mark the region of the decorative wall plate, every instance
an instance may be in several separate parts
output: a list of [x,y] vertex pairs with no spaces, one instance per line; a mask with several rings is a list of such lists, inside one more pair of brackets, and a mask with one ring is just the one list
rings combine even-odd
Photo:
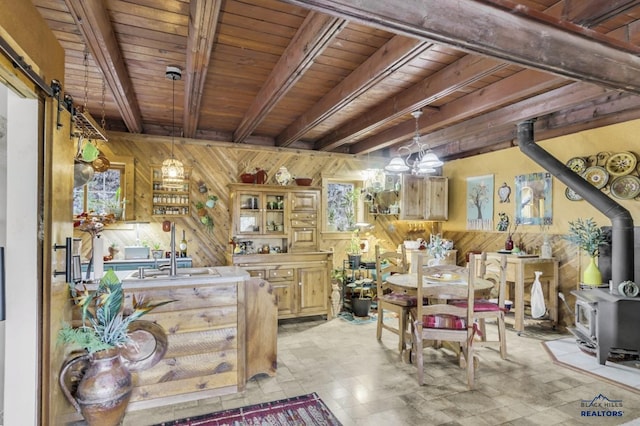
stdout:
[[583,199],[582,197],[570,188],[567,187],[565,191],[565,197],[571,201],[579,201]]
[[587,168],[583,174],[583,177],[594,186],[599,189],[603,188],[607,183],[609,178],[609,174],[607,172],[603,167],[597,166],[593,166],[588,168]]
[[622,199],[632,199],[640,194],[640,180],[637,176],[630,175],[616,177],[611,183],[610,188],[611,194],[617,198]]
[[618,285],[618,292],[622,295],[626,296],[627,297],[637,297],[640,292],[640,288],[634,282],[630,281],[624,281]]
[[607,161],[605,166],[610,175],[615,176],[621,176],[626,175],[630,173],[636,168],[637,160],[634,153],[628,152],[619,152],[611,155]]
[[573,157],[567,161],[566,166],[576,173],[581,174],[586,170],[587,164],[585,159],[580,157]]

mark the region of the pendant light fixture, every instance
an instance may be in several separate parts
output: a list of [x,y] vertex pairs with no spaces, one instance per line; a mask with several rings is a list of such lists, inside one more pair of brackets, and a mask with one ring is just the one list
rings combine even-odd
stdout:
[[[401,173],[411,170],[411,174],[427,174],[436,172],[435,168],[443,165],[443,162],[424,144],[420,142],[419,126],[418,119],[422,114],[422,110],[417,110],[411,113],[415,121],[415,133],[412,141],[408,144],[399,148],[397,156],[393,157],[387,166],[385,166],[385,170],[392,172]],[[403,150],[409,151],[405,160],[398,154]],[[411,154],[417,150],[418,152],[417,158],[412,162],[410,162]]]
[[165,160],[162,164],[161,172],[162,174],[162,184],[165,189],[183,189],[185,176],[183,163],[174,158],[174,144],[175,122],[175,81],[181,79],[182,72],[180,68],[172,66],[167,66],[166,71],[166,78],[172,80],[172,120],[171,143],[171,155],[169,159]]

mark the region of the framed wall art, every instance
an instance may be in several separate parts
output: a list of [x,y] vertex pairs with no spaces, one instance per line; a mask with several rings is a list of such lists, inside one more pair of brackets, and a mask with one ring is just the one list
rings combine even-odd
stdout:
[[467,229],[472,230],[493,230],[493,219],[494,179],[494,175],[484,175],[486,176],[472,177],[467,178]]
[[548,225],[552,224],[552,177],[550,173],[545,172],[522,175],[518,175],[515,179],[515,202],[516,206],[515,215],[516,224],[529,225]]

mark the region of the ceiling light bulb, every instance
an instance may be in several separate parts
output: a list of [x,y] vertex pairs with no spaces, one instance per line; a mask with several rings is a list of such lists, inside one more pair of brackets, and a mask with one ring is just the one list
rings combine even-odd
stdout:
[[426,152],[422,158],[419,163],[419,168],[433,168],[442,166],[444,164],[435,154],[431,152]]
[[393,157],[387,166],[385,166],[385,170],[393,172],[402,172],[407,171],[411,168],[410,167],[406,165],[406,164],[402,158],[398,156],[394,157],[394,159]]

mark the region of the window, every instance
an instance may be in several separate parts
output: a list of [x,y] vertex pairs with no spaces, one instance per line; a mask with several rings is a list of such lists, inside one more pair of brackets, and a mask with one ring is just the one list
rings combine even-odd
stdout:
[[[73,214],[77,215],[85,211],[93,211],[98,214],[114,213],[119,221],[133,218],[133,198],[134,190],[133,186],[134,166],[133,157],[111,157],[110,168],[104,172],[96,172],[92,180],[86,184],[73,190]],[[120,199],[123,203],[118,204],[118,189]]]
[[349,233],[356,228],[356,223],[363,221],[363,204],[361,195],[362,184],[361,180],[344,179],[334,178],[323,178],[323,204],[327,207],[323,209],[322,230],[326,232]]
[[73,212],[75,216],[86,211],[92,211],[98,214],[103,214],[114,213],[118,216],[115,210],[118,206],[116,193],[121,196],[119,189],[123,181],[122,174],[124,167],[113,166],[104,172],[96,172],[92,180],[91,180],[81,187],[74,188],[74,193]]

